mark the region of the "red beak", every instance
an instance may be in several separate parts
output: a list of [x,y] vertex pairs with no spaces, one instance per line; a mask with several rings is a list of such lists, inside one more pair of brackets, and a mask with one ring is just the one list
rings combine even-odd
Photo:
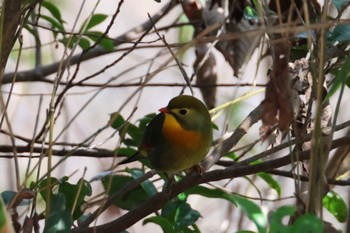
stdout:
[[171,112],[170,109],[166,108],[168,107],[162,107],[164,108],[160,108],[159,111],[163,113],[170,113]]

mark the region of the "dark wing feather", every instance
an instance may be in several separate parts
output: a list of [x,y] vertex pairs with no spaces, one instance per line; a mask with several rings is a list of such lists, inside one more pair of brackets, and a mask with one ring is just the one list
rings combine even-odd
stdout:
[[144,157],[145,154],[152,153],[159,144],[162,139],[162,127],[165,117],[164,113],[160,113],[154,117],[148,125],[144,133],[143,139],[141,145],[140,145],[138,150],[135,154],[130,157],[125,159],[118,163],[118,165],[122,164],[126,164],[140,159]]

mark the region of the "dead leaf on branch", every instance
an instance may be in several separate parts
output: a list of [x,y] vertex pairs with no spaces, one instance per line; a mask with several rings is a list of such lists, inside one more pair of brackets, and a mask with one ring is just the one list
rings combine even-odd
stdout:
[[196,84],[200,86],[199,88],[202,94],[204,101],[208,107],[210,109],[214,108],[216,104],[216,93],[217,71],[216,60],[214,56],[209,47],[205,45],[203,46],[198,45],[195,50],[196,52],[196,59],[193,65],[196,75]]
[[[216,103],[216,87],[217,75],[216,60],[208,44],[196,44],[195,47],[195,51],[196,59],[193,65],[193,68],[196,75],[196,84],[198,85],[203,97],[204,101],[209,109],[214,108]],[[182,2],[182,6],[186,15],[190,21],[195,22],[201,20],[203,24],[195,24],[195,37],[202,31],[204,23],[211,15],[203,13],[203,8],[198,0],[187,0]]]
[[273,68],[270,74],[270,79],[266,87],[265,98],[262,102],[263,107],[263,111],[261,117],[263,124],[260,130],[260,134],[262,137],[264,139],[272,133],[276,127],[282,131],[285,131],[293,120],[293,110],[291,100],[291,85],[289,73],[289,68],[288,63],[289,59],[289,52],[290,48],[287,41],[282,41],[277,44],[273,47],[274,55],[274,63]]

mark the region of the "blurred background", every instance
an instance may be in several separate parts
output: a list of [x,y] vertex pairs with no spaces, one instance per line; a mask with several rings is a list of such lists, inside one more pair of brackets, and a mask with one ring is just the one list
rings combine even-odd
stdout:
[[[53,132],[55,141],[62,143],[54,149],[61,150],[69,150],[94,135],[87,149],[95,148],[113,150],[118,147],[120,139],[112,127],[103,128],[108,124],[111,112],[120,112],[123,117],[134,123],[147,114],[157,112],[160,107],[166,106],[169,100],[183,91],[187,94],[192,94],[189,88],[183,88],[186,84],[183,74],[158,36],[154,32],[144,37],[132,52],[122,55],[132,47],[136,40],[118,45],[115,52],[94,58],[69,67],[64,72],[54,100],[64,89],[72,76],[76,75],[75,82],[89,78],[82,86],[75,86],[62,95],[64,99],[60,104]],[[262,43],[252,51],[252,55],[236,73],[226,59],[215,48],[211,48],[211,55],[215,61],[213,68],[217,74],[216,103],[216,107],[250,93],[254,93],[226,109],[213,121],[219,128],[213,132],[216,139],[227,132],[235,129],[249,113],[259,105],[264,98],[263,86],[268,82],[267,73],[272,63],[272,58],[268,56],[259,59],[266,50],[266,44]],[[129,33],[149,20],[149,15],[153,17],[167,5],[168,1],[138,1],[132,0],[123,2],[99,1],[63,1],[51,1],[60,8],[66,31],[77,32],[83,23],[93,14],[105,14],[108,19],[112,18],[121,3],[120,10],[108,32],[108,38],[122,38],[123,35],[138,39],[142,33]],[[11,97],[8,107],[8,114],[14,134],[29,140],[41,130],[45,122],[53,91],[52,83],[59,73],[54,73],[45,77],[45,81],[18,82],[12,87],[10,83],[2,85],[2,94],[4,99]],[[256,230],[250,221],[244,218],[234,205],[224,200],[190,196],[189,202],[193,208],[199,211],[202,217],[198,222],[199,227],[205,233],[234,232],[240,229]],[[281,197],[263,181],[255,177],[253,186],[250,179],[238,178],[226,185],[229,181],[225,180],[213,184],[247,197],[253,197],[266,213],[282,205],[295,203],[293,179],[275,176],[282,188]],[[61,164],[51,172],[53,177],[69,176],[70,181],[76,182],[81,178],[90,180],[110,168],[111,164],[121,159],[115,158],[82,157],[70,156],[63,161],[63,157],[54,156],[53,164]],[[36,41],[28,31],[23,30],[23,46],[17,42],[8,62],[5,73],[14,72],[19,61],[18,71],[33,70],[36,66],[35,49]],[[63,44],[58,41],[49,30],[39,27],[41,43],[41,65],[45,66],[58,62],[70,56],[70,53],[79,54],[83,51],[79,46],[74,49],[65,49]],[[156,24],[156,28],[170,27],[159,32],[172,48],[191,39],[192,31],[170,26],[184,18],[183,8],[179,4]],[[0,158],[0,176],[4,178],[0,184],[0,190],[16,190],[15,167],[13,159]],[[44,175],[47,170],[47,159],[43,158],[39,172],[36,166],[39,158],[18,158],[22,182],[25,178],[28,166],[35,171],[28,179],[27,184]],[[193,66],[196,60],[196,48],[192,47],[177,56],[189,78],[194,73]],[[236,147],[242,147],[259,139],[259,130],[261,122],[253,126]],[[131,232],[162,232],[158,225],[152,224],[144,225],[140,222],[127,230]],[[107,222],[125,212],[115,207],[103,214],[97,222]],[[346,101],[341,101],[337,124],[350,119]],[[248,157],[269,148],[268,142],[259,142],[244,156]],[[325,219],[332,222],[337,229],[345,229],[345,225],[341,224],[324,210]],[[93,27],[94,31],[104,32],[109,26],[110,20],[106,20]],[[337,186],[336,190],[344,199],[348,201],[349,187]],[[1,145],[11,145],[10,137],[0,133]],[[103,190],[99,181],[91,182],[95,194]],[[200,90],[195,86],[193,95],[203,100]],[[28,145],[27,141],[16,138],[16,146]],[[331,99],[331,106],[336,106],[338,95],[334,94]],[[143,88],[139,89],[139,83],[151,78]],[[284,149],[277,156],[289,154],[289,149]],[[345,131],[337,131],[334,138],[344,135]],[[345,89],[343,100],[348,98],[349,92]],[[8,127],[4,123],[1,128],[8,131]],[[42,8],[42,13],[47,14],[46,9]],[[41,25],[49,27],[45,22]],[[164,63],[170,58],[169,64]],[[4,156],[10,153],[0,153]]]

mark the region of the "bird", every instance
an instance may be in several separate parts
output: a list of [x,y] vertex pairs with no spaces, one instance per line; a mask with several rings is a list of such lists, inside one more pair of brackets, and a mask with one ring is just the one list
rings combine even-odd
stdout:
[[166,107],[160,108],[158,113],[150,122],[147,126],[141,143],[136,153],[117,164],[124,164],[141,159],[143,157],[147,157],[152,167],[158,171],[168,173],[177,173],[194,167],[203,160],[209,151],[212,144],[212,127],[211,118],[208,109],[204,103],[195,97],[188,95],[181,95],[171,99]]

